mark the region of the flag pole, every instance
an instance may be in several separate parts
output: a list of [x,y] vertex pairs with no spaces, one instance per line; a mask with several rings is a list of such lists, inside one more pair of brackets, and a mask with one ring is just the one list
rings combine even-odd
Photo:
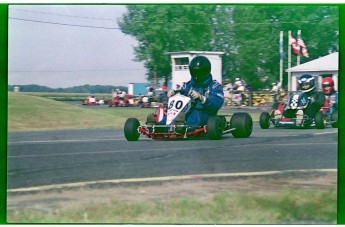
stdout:
[[[299,45],[298,41],[299,43],[298,39],[299,40],[301,36],[301,30],[298,30],[297,35],[297,42]],[[297,65],[300,65],[300,52],[297,56]]]
[[[292,68],[291,67],[291,46],[289,41],[288,43],[288,69]],[[292,90],[291,89],[291,73],[292,72],[288,71],[288,91]],[[288,34],[288,40],[289,40],[291,35],[291,31],[289,31]]]
[[280,57],[280,67],[279,80],[281,87],[283,83],[283,31],[280,31],[279,47]]

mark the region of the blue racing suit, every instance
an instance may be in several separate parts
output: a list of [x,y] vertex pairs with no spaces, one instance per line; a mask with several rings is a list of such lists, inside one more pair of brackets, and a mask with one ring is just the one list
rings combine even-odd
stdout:
[[210,74],[205,81],[201,84],[196,83],[193,79],[188,82],[184,83],[180,91],[181,94],[188,96],[189,92],[192,90],[199,92],[202,95],[206,97],[206,101],[202,104],[200,100],[197,100],[195,104],[193,105],[191,110],[186,114],[186,121],[188,125],[201,126],[206,125],[208,120],[209,116],[215,116],[224,103],[224,95],[222,85],[216,81],[212,79],[212,75]]

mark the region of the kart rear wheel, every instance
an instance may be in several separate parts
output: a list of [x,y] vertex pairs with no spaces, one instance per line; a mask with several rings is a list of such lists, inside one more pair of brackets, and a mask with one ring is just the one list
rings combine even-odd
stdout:
[[316,128],[319,129],[324,129],[326,125],[326,121],[325,116],[323,113],[319,112],[317,112],[314,119]]
[[128,141],[137,141],[140,135],[139,131],[138,133],[138,128],[140,125],[138,119],[134,118],[130,118],[126,120],[124,127],[124,131],[125,137],[127,140]]
[[332,112],[330,119],[330,120],[335,123],[333,123],[330,125],[334,128],[338,128],[338,111],[334,110],[336,111]]
[[216,116],[210,116],[207,123],[207,134],[209,139],[213,140],[217,140],[221,139],[223,131],[223,125],[220,118]]
[[269,113],[268,112],[264,112],[260,114],[260,120],[259,118],[260,127],[263,129],[268,129],[270,125],[270,119],[271,117]]
[[232,135],[236,138],[246,138],[250,136],[252,132],[253,126],[253,122],[251,117],[248,113],[242,112],[238,113],[234,113],[231,118],[230,122],[230,126],[231,128],[235,128],[236,129],[232,131]]

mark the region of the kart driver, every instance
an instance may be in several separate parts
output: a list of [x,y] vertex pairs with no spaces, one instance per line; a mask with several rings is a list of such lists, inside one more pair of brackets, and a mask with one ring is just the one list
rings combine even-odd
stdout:
[[[177,117],[179,118],[174,121],[176,122],[185,122],[189,125],[195,125],[199,126],[206,125],[208,120],[209,116],[217,115],[218,110],[222,107],[224,100],[224,95],[222,85],[213,79],[211,73],[211,64],[208,58],[204,56],[197,56],[193,58],[189,65],[189,69],[191,76],[191,80],[184,83],[179,91],[183,95],[188,96],[195,100],[196,104],[192,106],[191,110],[184,116],[183,114]],[[168,97],[172,96],[177,92],[174,90],[170,90],[168,93]],[[166,120],[165,118],[158,124],[165,124]],[[148,115],[148,122],[152,120],[152,116]]]
[[[299,88],[302,92],[306,94],[309,100],[309,103],[307,107],[303,110],[298,110],[296,113],[296,119],[299,121],[296,121],[297,124],[301,122],[304,115],[309,116],[310,120],[306,122],[306,124],[311,123],[316,114],[321,108],[324,105],[325,97],[322,91],[317,91],[314,77],[308,74],[303,74],[298,80]],[[290,118],[294,116],[288,116],[291,114],[287,111],[284,111],[283,116]]]
[[338,93],[334,88],[334,82],[332,78],[330,77],[326,77],[322,80],[322,84],[323,92],[327,101],[328,101],[331,109],[331,113],[338,110]]

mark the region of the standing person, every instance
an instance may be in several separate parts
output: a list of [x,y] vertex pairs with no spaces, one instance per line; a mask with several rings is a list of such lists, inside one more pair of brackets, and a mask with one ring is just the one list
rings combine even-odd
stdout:
[[272,85],[271,92],[273,100],[273,106],[277,106],[278,105],[277,96],[279,91],[279,87],[278,87],[277,83],[274,82],[270,85]]
[[278,85],[276,85],[278,84],[274,82],[270,85],[272,85],[271,92],[276,93],[278,93],[279,89]]
[[233,89],[233,86],[230,79],[225,79],[223,82],[223,90],[224,94],[226,97],[230,97],[230,93]]
[[[213,78],[211,74],[211,64],[208,58],[204,56],[197,56],[192,59],[189,65],[189,69],[191,76],[191,80],[183,84],[180,93],[184,95],[189,96],[196,102],[192,109],[184,116],[182,113],[176,121],[181,122],[185,122],[189,125],[197,125],[199,126],[206,125],[209,117],[212,116],[216,116],[219,110],[222,106],[224,101],[224,95],[222,85],[217,82]],[[156,122],[153,114],[148,116],[147,122]],[[176,93],[173,89],[168,92],[168,97],[170,97]],[[165,118],[158,124],[165,124],[167,118]]]
[[241,86],[243,86],[242,81],[241,82],[240,78],[236,77],[238,78],[235,78],[235,81],[233,85],[233,89],[236,90]]

